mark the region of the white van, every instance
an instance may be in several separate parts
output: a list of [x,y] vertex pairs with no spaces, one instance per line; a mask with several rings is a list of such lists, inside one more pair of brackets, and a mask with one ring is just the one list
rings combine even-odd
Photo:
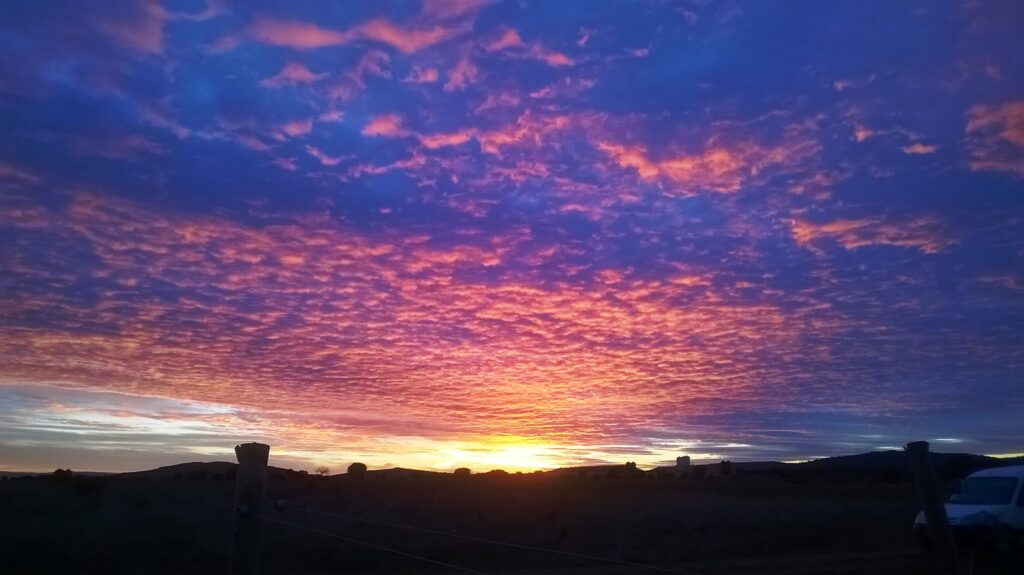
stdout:
[[[1007,527],[1013,530],[1024,530],[1024,466],[1010,466],[979,471],[954,484],[952,491],[944,507],[950,524],[953,528],[990,527]],[[914,530],[923,535],[927,524],[923,511],[915,517]]]

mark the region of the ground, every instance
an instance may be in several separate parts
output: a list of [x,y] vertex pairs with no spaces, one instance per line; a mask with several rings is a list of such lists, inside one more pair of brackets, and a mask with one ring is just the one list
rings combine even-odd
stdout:
[[[323,478],[272,470],[260,558],[265,573],[441,573],[455,570],[335,538],[339,535],[483,573],[656,573],[650,569],[525,549],[530,546],[645,565],[682,573],[929,573],[931,564],[910,529],[918,507],[912,483],[889,479],[755,475],[679,480],[625,479],[555,479],[537,476],[435,477],[352,480],[342,476]],[[234,482],[231,469],[216,468],[217,473],[195,471],[157,476],[82,478],[19,478],[0,481],[0,573],[227,573],[232,524]],[[511,543],[513,547],[352,520],[365,517],[380,522]]]

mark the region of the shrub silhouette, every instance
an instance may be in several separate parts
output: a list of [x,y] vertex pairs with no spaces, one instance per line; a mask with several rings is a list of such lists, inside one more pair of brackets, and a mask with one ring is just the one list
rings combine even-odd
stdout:
[[453,474],[457,477],[467,477],[471,475],[471,470],[468,468],[462,467],[454,470]]
[[53,477],[58,480],[64,481],[72,479],[73,475],[73,471],[69,469],[65,469],[57,468],[53,473]]
[[350,465],[347,469],[348,476],[352,479],[364,479],[367,471],[367,467],[364,463],[356,462]]

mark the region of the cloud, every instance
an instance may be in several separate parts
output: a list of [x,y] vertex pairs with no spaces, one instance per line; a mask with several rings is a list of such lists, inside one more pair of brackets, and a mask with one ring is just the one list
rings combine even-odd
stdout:
[[300,84],[306,84],[319,81],[328,75],[324,73],[319,74],[313,73],[308,67],[296,62],[288,62],[277,74],[261,81],[261,86],[271,88],[280,88],[286,86],[292,86]]
[[965,131],[969,154],[969,164],[972,170],[1001,171],[1009,172],[1016,177],[1024,177],[1024,100],[1017,100],[998,105],[981,105],[972,107],[967,114],[967,123]]
[[225,15],[229,13],[226,4],[226,0],[207,0],[206,5],[200,12],[167,12],[168,19],[175,20],[183,20],[195,22],[205,22]]
[[479,70],[473,63],[468,56],[463,56],[451,70],[447,74],[448,79],[444,86],[444,91],[462,90],[468,85],[477,81],[479,74]]
[[98,28],[113,42],[132,51],[151,55],[162,54],[164,45],[164,25],[168,15],[157,1],[131,3],[96,15]]
[[314,123],[312,119],[302,119],[289,122],[280,126],[280,133],[293,138],[308,134],[312,131]]
[[332,167],[342,162],[346,158],[342,157],[334,157],[327,154],[318,148],[310,145],[306,145],[305,148],[309,155],[317,159],[324,167]]
[[374,117],[362,130],[361,134],[368,136],[397,137],[407,136],[410,133],[401,126],[403,122],[401,116],[394,114],[386,114]]
[[848,251],[870,246],[891,246],[914,249],[927,254],[934,254],[942,251],[954,242],[945,231],[940,221],[930,217],[920,217],[907,220],[893,222],[881,218],[843,219],[822,223],[815,223],[804,220],[795,219],[790,222],[792,236],[798,245],[811,248],[824,239],[834,241]]
[[437,25],[421,28],[409,28],[397,25],[386,19],[381,18],[369,21],[359,26],[356,30],[359,37],[387,44],[402,52],[409,53],[418,51],[455,37],[463,32],[465,28],[457,27],[448,27]]
[[464,18],[473,16],[480,10],[488,4],[488,0],[424,0],[422,6],[421,15],[428,20],[446,20]]
[[265,18],[259,18],[248,29],[250,36],[258,42],[301,50],[309,50],[341,45],[360,40],[366,40],[386,44],[402,52],[411,53],[450,39],[466,31],[465,27],[459,26],[429,25],[421,27],[406,27],[395,23],[385,18],[377,18],[357,25],[345,31],[334,30],[303,22]]
[[312,24],[294,21],[265,18],[258,18],[250,25],[248,32],[252,38],[262,43],[302,50],[308,50],[344,44],[354,40],[350,34],[325,28]]
[[694,154],[670,155],[664,159],[656,160],[650,157],[645,147],[638,145],[626,145],[597,141],[597,148],[612,158],[618,166],[634,170],[641,179],[649,180],[660,179],[682,186],[679,193],[688,193],[697,189],[703,189],[723,193],[733,193],[739,191],[744,184],[764,174],[770,169],[783,170],[794,166],[816,150],[817,145],[813,141],[797,140],[772,147],[767,147],[751,141],[746,141],[727,145],[712,137],[703,150]]
[[10,185],[27,184],[31,184],[39,182],[41,178],[29,170],[0,161],[0,181]]
[[905,146],[902,147],[903,152],[907,154],[918,155],[925,155],[933,153],[938,149],[939,146],[923,144],[919,142],[916,142],[911,145]]
[[367,82],[369,77],[391,78],[391,73],[389,68],[390,56],[382,51],[374,49],[365,52],[361,55],[356,65],[351,69],[346,71],[339,80],[329,89],[328,93],[330,100],[348,100],[367,88]]
[[500,36],[490,43],[485,46],[485,50],[489,52],[500,51],[525,46],[517,31],[513,29],[505,29]]
[[432,67],[422,68],[414,67],[403,81],[410,83],[433,83],[439,80],[439,76],[437,69]]
[[461,145],[471,140],[474,136],[474,132],[469,130],[449,133],[432,134],[419,136],[420,142],[429,149],[435,149],[443,147]]
[[73,141],[72,150],[76,155],[84,157],[99,157],[116,160],[133,158],[140,154],[150,154],[163,155],[168,153],[167,148],[155,141],[142,135],[136,134],[132,135],[108,137],[90,137],[80,136]]
[[856,142],[863,142],[875,135],[874,131],[860,124],[855,124],[854,135]]
[[486,52],[501,52],[513,57],[534,59],[553,67],[572,66],[575,62],[565,54],[549,49],[540,42],[525,43],[515,29],[505,28],[500,36],[484,46]]

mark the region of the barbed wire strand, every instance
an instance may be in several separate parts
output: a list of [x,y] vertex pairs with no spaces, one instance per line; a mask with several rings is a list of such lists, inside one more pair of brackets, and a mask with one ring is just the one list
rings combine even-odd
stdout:
[[440,566],[460,572],[468,573],[476,575],[488,575],[482,572],[403,551],[369,542],[343,536],[333,533],[288,522],[264,515],[256,514],[249,514],[253,516],[261,518],[266,521],[291,528],[308,532],[383,551],[413,559],[434,564]]
[[413,526],[338,514],[319,510],[291,508],[296,511],[327,516],[350,521],[359,522],[438,535],[526,550],[540,552],[593,561],[602,562],[667,573],[681,573],[672,569],[647,564],[637,563],[609,558],[553,549],[455,533]]

